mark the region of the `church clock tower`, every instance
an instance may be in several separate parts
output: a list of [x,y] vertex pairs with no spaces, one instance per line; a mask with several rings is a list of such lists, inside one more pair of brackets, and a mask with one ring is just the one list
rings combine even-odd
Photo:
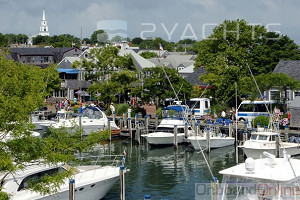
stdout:
[[47,23],[45,15],[45,10],[43,10],[43,15],[41,23],[39,35],[44,36],[49,36],[48,26]]

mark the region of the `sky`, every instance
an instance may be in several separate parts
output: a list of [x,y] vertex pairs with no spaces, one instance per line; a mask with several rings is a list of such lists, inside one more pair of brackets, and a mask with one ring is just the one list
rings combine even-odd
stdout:
[[90,37],[93,31],[101,28],[107,31],[112,38],[115,34],[132,38],[137,37],[145,38],[150,37],[160,37],[168,41],[177,41],[188,38],[199,40],[204,39],[210,35],[213,28],[221,23],[226,19],[230,20],[243,19],[252,24],[260,24],[266,26],[271,31],[275,31],[287,35],[300,46],[300,0],[84,0],[4,0],[0,0],[0,32],[4,34],[9,33],[17,34],[22,33],[31,36],[38,34],[42,16],[42,10],[45,9],[50,35],[70,34],[80,38]]

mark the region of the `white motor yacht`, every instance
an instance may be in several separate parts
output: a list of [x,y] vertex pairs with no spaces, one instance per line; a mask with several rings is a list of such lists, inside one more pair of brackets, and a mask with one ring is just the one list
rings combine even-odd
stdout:
[[110,128],[114,133],[118,132],[119,134],[120,130],[114,121],[109,121],[105,113],[98,108],[99,107],[97,107],[91,106],[84,108],[80,116],[79,116],[75,118],[68,118],[67,112],[63,110],[59,112],[58,113],[57,118],[57,122],[53,123],[47,123],[39,125],[42,126],[46,127],[46,131],[50,126],[54,128],[59,128],[63,127],[70,128],[76,126],[80,127],[81,126],[84,132],[84,135],[88,135],[90,132],[95,131],[102,131],[108,128],[108,123],[110,123]]
[[261,199],[265,200],[294,199],[300,199],[300,181],[300,160],[296,159],[291,159],[285,152],[283,158],[275,158],[275,156],[264,151],[265,158],[255,159],[251,158],[247,158],[245,162],[218,172],[224,176],[218,192],[218,196],[220,200],[239,199],[259,200]]
[[[13,173],[6,176],[1,186],[3,191],[11,195],[11,200],[26,200],[39,199],[48,200],[52,199],[69,200],[69,181],[67,178],[64,182],[60,187],[57,193],[53,194],[41,195],[40,193],[34,192],[28,189],[28,184],[30,180],[35,180],[47,174],[51,174],[59,172],[66,170],[66,166],[61,164],[53,166],[41,164],[33,164],[35,165],[26,166],[23,170],[19,170]],[[117,181],[119,177],[119,171],[120,167],[112,166],[106,166],[102,167],[93,165],[94,166],[82,166],[76,167],[76,171],[72,178],[75,180],[75,199],[98,200],[104,197],[107,193]],[[4,174],[1,174],[0,177],[3,178]]]
[[[185,136],[184,130],[185,124],[187,121],[188,107],[183,105],[171,105],[167,107],[162,109],[162,116],[163,118],[161,122],[158,126],[155,132],[147,134],[142,136],[146,138],[148,143],[151,145],[170,145],[174,144],[174,126],[177,126],[177,144],[182,143],[186,141]],[[191,130],[188,130],[188,134],[191,135]]]
[[[238,147],[243,150],[247,157],[255,158],[259,158],[261,157],[263,152],[267,152],[272,154],[276,154],[276,138],[278,135],[278,133],[268,130],[263,129],[265,128],[258,128],[258,131],[254,132],[251,133],[251,135],[250,140],[246,140],[243,145]],[[284,142],[280,142],[280,149],[279,153],[281,158],[283,155],[283,149],[285,149],[289,155],[294,156],[300,154],[300,144],[298,143]]]

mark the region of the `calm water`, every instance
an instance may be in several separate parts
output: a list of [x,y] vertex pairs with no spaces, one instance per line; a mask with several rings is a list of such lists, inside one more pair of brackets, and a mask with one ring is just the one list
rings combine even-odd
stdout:
[[[153,200],[167,199],[170,200],[195,200],[195,184],[200,183],[209,183],[212,178],[203,158],[202,154],[194,151],[189,147],[181,144],[176,152],[173,147],[155,148],[151,147],[144,141],[139,146],[136,142],[129,139],[115,139],[109,144],[104,144],[104,154],[122,154],[125,148],[127,154],[125,166],[131,170],[125,174],[126,199],[131,200],[143,200],[145,194],[150,194]],[[217,173],[222,169],[235,165],[235,150],[234,146],[212,150],[209,156],[206,155],[214,175],[221,181],[222,177]],[[106,195],[105,200],[120,200],[120,192],[119,182],[117,182],[110,192]],[[197,199],[208,199],[208,196],[200,197],[196,194]],[[240,160],[242,160],[242,155],[240,155]]]

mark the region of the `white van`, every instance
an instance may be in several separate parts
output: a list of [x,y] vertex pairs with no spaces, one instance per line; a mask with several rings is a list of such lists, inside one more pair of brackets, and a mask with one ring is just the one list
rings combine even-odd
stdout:
[[274,108],[273,109],[274,105],[272,105],[276,102],[272,101],[253,101],[248,100],[241,102],[237,110],[237,117],[238,121],[253,121],[254,118],[261,115],[269,117],[269,114],[267,109],[266,106],[268,106],[269,112],[272,112]]
[[210,99],[206,98],[193,98],[189,100],[188,103],[190,110],[193,114],[196,119],[200,119],[204,117],[203,116],[208,114],[210,111]]

